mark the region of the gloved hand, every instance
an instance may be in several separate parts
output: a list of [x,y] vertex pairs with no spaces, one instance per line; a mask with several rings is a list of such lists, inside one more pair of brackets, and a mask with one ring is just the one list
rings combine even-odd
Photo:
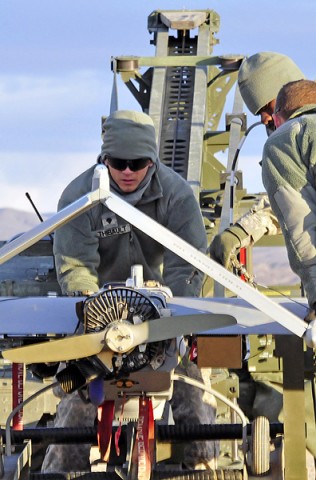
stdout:
[[244,242],[249,236],[244,229],[240,226],[236,224],[226,229],[221,233],[216,235],[213,240],[210,246],[210,254],[211,258],[221,264],[227,269],[231,271],[232,269],[232,264],[231,262],[232,256],[236,256],[239,252],[240,248],[251,242]]

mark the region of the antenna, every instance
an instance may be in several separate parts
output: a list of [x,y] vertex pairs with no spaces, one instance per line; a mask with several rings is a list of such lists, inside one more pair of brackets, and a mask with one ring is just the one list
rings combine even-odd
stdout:
[[[29,193],[27,191],[25,194],[27,198],[30,202],[34,210],[40,221],[41,222],[43,222],[43,219],[37,208],[32,199]],[[50,239],[53,245],[53,237],[50,233],[49,235]]]

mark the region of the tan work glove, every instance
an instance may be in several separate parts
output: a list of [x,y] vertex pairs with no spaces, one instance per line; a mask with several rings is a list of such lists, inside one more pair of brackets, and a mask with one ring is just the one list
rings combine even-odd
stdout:
[[212,259],[216,261],[222,265],[227,269],[231,271],[233,266],[231,260],[237,256],[239,252],[241,247],[248,245],[250,242],[245,241],[249,236],[245,230],[241,226],[237,225],[234,225],[224,230],[222,233],[216,235],[213,240],[210,246],[210,255]]

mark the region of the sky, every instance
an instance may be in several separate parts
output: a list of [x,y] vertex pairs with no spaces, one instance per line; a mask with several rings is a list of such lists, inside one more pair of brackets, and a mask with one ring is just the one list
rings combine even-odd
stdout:
[[[150,44],[151,36],[147,29],[147,17],[155,10],[195,10],[214,9],[220,16],[221,25],[217,36],[219,43],[213,50],[213,55],[234,54],[250,55],[260,51],[276,51],[290,56],[310,79],[316,79],[316,28],[316,3],[312,0],[263,1],[243,0],[167,0],[116,0],[0,0],[0,208],[10,207],[32,212],[32,207],[24,193],[29,193],[39,212],[55,212],[60,193],[74,177],[94,164],[101,147],[101,116],[109,114],[113,75],[111,69],[111,57],[126,55],[155,56],[155,47]],[[263,191],[259,161],[266,135],[263,127],[257,127],[249,135],[239,156],[239,167],[244,173],[244,183],[249,193]],[[141,109],[123,83],[119,81],[119,109]],[[259,120],[246,110],[248,117],[248,126]],[[228,101],[224,113],[230,113],[231,106]],[[225,164],[225,156],[220,159]]]

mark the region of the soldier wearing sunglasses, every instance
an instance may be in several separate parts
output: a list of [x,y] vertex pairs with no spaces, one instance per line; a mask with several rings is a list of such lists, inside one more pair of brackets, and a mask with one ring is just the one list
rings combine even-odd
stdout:
[[[86,294],[96,292],[107,282],[124,282],[129,278],[132,264],[143,264],[144,280],[155,280],[169,287],[175,296],[199,296],[203,278],[202,272],[193,272],[193,267],[120,217],[111,212],[105,205],[99,204],[57,230],[55,234],[54,249],[58,279],[64,294],[70,295],[79,292]],[[150,117],[144,113],[132,111],[116,111],[105,120],[103,143],[98,163],[103,163],[109,169],[111,190],[128,202],[200,250],[206,251],[206,234],[199,206],[188,183],[170,168],[160,163],[158,156],[154,125]],[[173,413],[176,423],[183,422],[197,424],[213,423],[215,415],[214,407],[203,403],[200,390],[175,382],[172,403]],[[84,469],[88,467],[89,446],[55,445],[50,447],[43,464],[42,471],[66,471],[70,468]],[[76,393],[63,398],[59,406],[56,426],[92,426],[96,413],[93,405],[84,405]],[[211,441],[200,442],[188,442],[185,455],[188,468],[214,468],[215,446]],[[62,195],[57,208],[61,209],[91,190],[91,183],[95,165],[70,182]],[[195,364],[190,363],[184,373],[202,379]]]
[[[64,294],[71,294],[78,291],[85,292],[97,292],[106,282],[125,281],[130,275],[131,264],[142,264],[144,269],[144,280],[155,280],[170,287],[175,296],[199,296],[203,276],[200,272],[193,276],[191,283],[186,282],[192,275],[193,267],[121,218],[116,215],[103,205],[99,204],[57,230],[55,234],[54,249],[58,279]],[[130,111],[116,111],[107,118],[104,125],[103,143],[98,161],[108,167],[110,179],[110,187],[113,192],[200,250],[206,250],[206,234],[199,206],[188,183],[171,169],[159,162],[154,126],[150,117],[142,112]],[[63,208],[91,190],[91,185],[95,164],[68,185],[64,191],[59,202],[58,209]]]

